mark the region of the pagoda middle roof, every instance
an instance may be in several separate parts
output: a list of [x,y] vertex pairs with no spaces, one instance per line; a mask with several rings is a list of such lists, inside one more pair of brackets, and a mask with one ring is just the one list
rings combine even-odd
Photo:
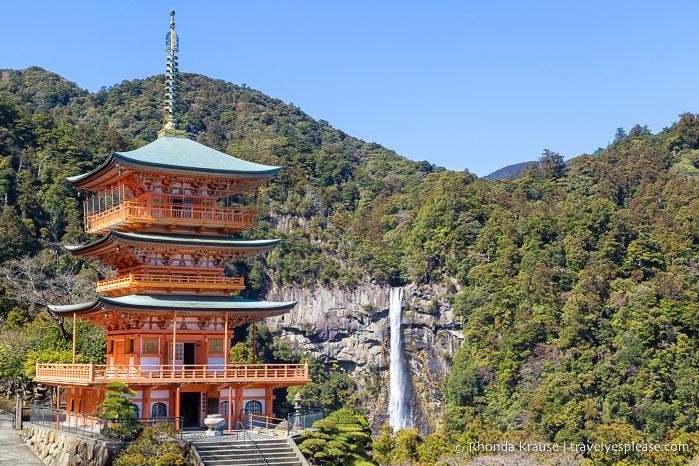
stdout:
[[92,302],[78,304],[57,306],[49,305],[50,309],[58,315],[79,314],[90,314],[107,310],[120,310],[159,313],[165,312],[180,311],[187,313],[218,313],[228,311],[249,314],[257,314],[261,317],[279,315],[287,312],[295,306],[298,302],[268,302],[232,297],[157,295],[139,295],[134,294],[116,297],[109,297],[101,296]]
[[163,171],[182,171],[206,175],[257,177],[270,178],[282,169],[278,166],[272,166],[246,161],[208,147],[185,137],[164,136],[136,150],[121,152],[112,152],[108,158],[98,167],[91,172],[67,178],[72,183],[79,183],[87,180],[115,165],[146,169],[157,169]]
[[261,251],[269,250],[281,241],[278,239],[273,239],[255,240],[239,238],[223,237],[213,237],[189,235],[164,235],[145,233],[141,233],[119,232],[111,230],[106,234],[95,241],[84,245],[74,246],[66,246],[66,249],[73,253],[79,253],[114,242],[136,243],[152,245],[166,245],[186,247],[216,248],[231,249],[260,250]]

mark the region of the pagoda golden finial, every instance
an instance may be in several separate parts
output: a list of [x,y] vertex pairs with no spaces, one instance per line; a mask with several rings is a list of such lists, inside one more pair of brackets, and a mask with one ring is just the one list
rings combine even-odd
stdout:
[[175,10],[170,10],[170,30],[166,36],[166,52],[168,52],[166,68],[166,90],[165,94],[166,112],[165,123],[164,127],[158,134],[159,137],[166,136],[184,136],[184,132],[177,129],[177,117],[176,113],[178,92],[178,58],[176,54],[179,50],[179,39],[175,31]]

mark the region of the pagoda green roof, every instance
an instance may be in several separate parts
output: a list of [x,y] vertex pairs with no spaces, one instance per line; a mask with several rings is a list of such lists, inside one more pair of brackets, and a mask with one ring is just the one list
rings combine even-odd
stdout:
[[136,310],[143,312],[181,311],[185,312],[224,312],[229,311],[250,314],[259,314],[263,316],[279,315],[287,312],[295,306],[298,302],[269,302],[252,300],[234,297],[159,295],[139,295],[134,294],[116,297],[107,297],[101,296],[91,302],[78,304],[58,306],[47,306],[58,315],[90,313],[107,309]]
[[215,175],[233,175],[255,177],[271,177],[282,169],[280,167],[260,164],[243,160],[222,152],[213,149],[185,137],[164,136],[138,149],[124,152],[113,152],[101,165],[91,172],[67,178],[72,183],[81,181],[115,164],[132,167],[151,168],[158,168],[162,170],[168,170],[192,172]]
[[212,237],[189,235],[169,235],[142,233],[119,232],[111,230],[105,235],[93,242],[84,245],[64,247],[71,252],[80,252],[109,242],[115,240],[123,240],[127,242],[189,246],[252,249],[267,250],[277,245],[282,240],[276,239],[253,240],[241,238],[221,237]]

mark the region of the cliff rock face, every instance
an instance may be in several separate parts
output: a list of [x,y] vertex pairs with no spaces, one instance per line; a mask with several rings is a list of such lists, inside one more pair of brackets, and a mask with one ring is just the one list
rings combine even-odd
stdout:
[[[321,288],[287,288],[271,290],[266,299],[278,301],[298,301],[298,305],[289,314],[266,321],[270,329],[280,331],[283,339],[289,342],[294,348],[311,352],[322,362],[338,364],[350,374],[359,387],[367,418],[375,433],[388,419],[387,411],[388,401],[390,353],[390,328],[388,316],[390,288],[368,285],[351,290]],[[410,285],[404,288],[402,329],[403,335],[403,355],[410,374],[410,383],[407,394],[410,417],[408,425],[418,428],[421,434],[427,434],[435,430],[440,418],[442,402],[442,384],[450,368],[444,355],[452,355],[463,338],[460,325],[454,322],[451,306],[443,298],[446,292],[438,287],[417,287]]]

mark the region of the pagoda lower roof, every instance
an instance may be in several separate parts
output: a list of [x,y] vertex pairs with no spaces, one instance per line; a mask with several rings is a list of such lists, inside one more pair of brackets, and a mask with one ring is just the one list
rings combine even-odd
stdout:
[[186,314],[216,313],[231,312],[252,315],[257,314],[261,317],[269,317],[284,314],[293,308],[298,302],[271,302],[252,300],[234,297],[159,295],[139,295],[133,294],[116,297],[107,297],[101,296],[91,302],[78,304],[58,306],[47,306],[57,315],[83,314],[84,315],[107,310],[117,310],[159,313],[177,311]]
[[172,235],[141,233],[118,232],[112,230],[94,242],[79,246],[66,246],[67,250],[75,254],[86,253],[92,250],[97,249],[114,242],[122,242],[128,244],[155,245],[185,247],[224,249],[240,249],[250,251],[264,252],[270,250],[279,243],[279,239],[252,240],[240,238],[222,237],[213,237],[190,235]]
[[264,165],[239,159],[231,155],[216,150],[184,137],[164,136],[138,149],[124,152],[114,152],[98,167],[92,171],[81,175],[69,177],[69,181],[80,186],[98,177],[115,166],[146,170],[154,170],[173,173],[179,172],[212,176],[270,178],[279,171],[282,167]]

